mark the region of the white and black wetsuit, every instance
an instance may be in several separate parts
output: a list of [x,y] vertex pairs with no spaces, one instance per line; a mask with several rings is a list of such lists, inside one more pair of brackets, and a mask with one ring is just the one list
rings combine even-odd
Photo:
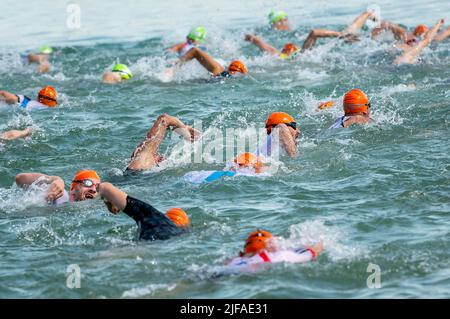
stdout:
[[244,272],[253,272],[261,270],[262,266],[267,264],[284,262],[289,263],[306,263],[316,259],[316,255],[312,249],[305,247],[301,247],[291,250],[285,250],[270,252],[264,250],[250,257],[237,257],[228,262],[226,266],[220,268],[220,270],[214,273],[214,277],[220,277],[224,275],[236,274]]
[[333,129],[342,128],[344,127],[344,122],[346,121],[351,117],[344,115],[336,120],[329,128],[329,129]]
[[126,206],[123,211],[125,213],[136,221],[139,229],[139,239],[146,240],[164,240],[181,234],[187,231],[183,228],[177,227],[167,216],[156,209],[152,206],[140,200],[127,196],[126,202],[127,202]]

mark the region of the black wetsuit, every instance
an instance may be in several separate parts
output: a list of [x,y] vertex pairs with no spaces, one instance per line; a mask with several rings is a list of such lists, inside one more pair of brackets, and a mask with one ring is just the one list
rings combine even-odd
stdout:
[[139,239],[148,240],[162,240],[185,233],[186,229],[178,227],[165,215],[150,205],[137,199],[127,196],[127,204],[123,211],[123,212],[134,219],[138,225],[139,229]]

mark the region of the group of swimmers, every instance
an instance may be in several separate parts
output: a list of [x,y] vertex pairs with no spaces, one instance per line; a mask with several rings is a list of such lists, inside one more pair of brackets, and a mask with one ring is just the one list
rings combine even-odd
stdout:
[[[134,219],[138,225],[140,240],[164,240],[184,233],[191,227],[190,218],[182,208],[174,207],[163,213],[149,204],[131,196],[110,183],[102,181],[95,170],[80,170],[74,176],[67,192],[63,178],[40,173],[20,173],[15,177],[16,184],[25,189],[32,185],[47,185],[45,198],[49,205],[57,206],[72,202],[101,198],[110,212],[114,214],[122,212]],[[267,137],[262,146],[253,152],[239,154],[228,167],[221,171],[210,172],[201,178],[201,182],[211,182],[223,177],[249,172],[253,174],[264,174],[266,167],[265,157],[271,157],[274,141],[290,157],[297,157],[297,142],[301,134],[297,121],[290,115],[284,112],[274,112],[269,114],[265,122]],[[285,250],[277,249],[276,237],[266,230],[259,229],[250,233],[239,256],[228,262],[229,267],[238,268],[268,262],[305,262],[315,259],[323,249],[323,245],[319,243],[311,246]],[[177,118],[163,113],[158,117],[142,142],[136,147],[126,168],[127,171],[139,171],[152,169],[165,159],[158,152],[168,130],[172,130],[189,141],[194,142],[200,138],[201,133]],[[371,33],[372,38],[376,38],[386,31],[391,31],[398,42],[394,44],[404,52],[394,63],[413,63],[423,49],[433,41],[442,41],[450,36],[450,27],[438,33],[444,22],[442,19],[431,28],[421,24],[411,32],[399,25],[383,20]],[[365,12],[360,15],[343,31],[315,29],[311,31],[300,49],[293,43],[287,43],[280,51],[270,45],[256,35],[246,34],[245,40],[255,45],[263,51],[282,60],[297,58],[301,52],[312,49],[318,38],[331,37],[340,38],[347,42],[359,41],[359,32],[368,19],[378,19],[372,12]],[[248,70],[242,61],[234,60],[226,68],[210,56],[202,45],[207,33],[203,27],[196,27],[188,34],[185,42],[173,46],[167,50],[179,54],[179,59],[174,68],[194,58],[214,76],[229,77],[238,73],[247,74]],[[330,128],[347,128],[354,124],[366,124],[370,122],[370,110],[371,104],[367,95],[361,90],[356,88],[347,92],[343,98],[343,107],[344,115],[336,120]],[[0,90],[0,101],[15,105],[23,110],[44,109],[56,107],[58,103],[58,96],[54,87],[47,86],[40,90],[36,99]],[[133,75],[130,69],[124,64],[116,64],[112,70],[103,74],[102,79],[104,83],[117,83],[131,79]],[[51,66],[49,58],[53,51],[51,47],[42,47],[37,54],[28,54],[28,62],[38,63],[38,72],[47,72]],[[271,28],[280,31],[290,31],[288,16],[282,11],[273,11],[268,15]],[[11,130],[0,135],[4,141],[28,136],[32,131],[31,127],[24,130]],[[332,101],[319,105],[318,109],[323,109],[333,106]]]

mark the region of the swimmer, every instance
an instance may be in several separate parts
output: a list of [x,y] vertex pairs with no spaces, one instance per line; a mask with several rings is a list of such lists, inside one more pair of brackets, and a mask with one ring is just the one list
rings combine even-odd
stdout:
[[330,127],[330,129],[343,128],[347,128],[353,124],[366,124],[371,122],[370,115],[370,103],[368,98],[365,93],[358,89],[352,89],[345,94],[343,100],[343,104],[345,115],[337,119]]
[[177,118],[166,114],[162,114],[157,119],[153,126],[148,132],[144,141],[138,145],[132,155],[131,160],[127,167],[127,170],[136,171],[150,169],[155,166],[163,160],[163,156],[157,153],[160,146],[164,139],[167,129],[171,129],[189,141],[196,141],[200,136],[200,132],[182,122]]
[[422,40],[418,41],[419,40],[412,41],[413,37],[405,42],[411,48],[407,49],[404,49],[404,53],[400,56],[394,60],[394,64],[398,65],[401,64],[412,64],[416,62],[422,50],[426,47],[432,42],[441,26],[444,24],[444,19],[442,19],[434,25],[430,30],[426,31],[424,35]]
[[184,63],[193,59],[195,59],[207,70],[214,76],[219,77],[229,77],[233,76],[237,73],[247,74],[248,71],[245,65],[240,61],[236,60],[231,62],[227,70],[218,62],[205,52],[198,48],[194,47],[189,50],[184,56],[180,58],[180,62]]
[[171,208],[164,214],[149,204],[134,198],[109,183],[101,183],[99,187],[99,193],[109,211],[114,214],[118,214],[120,210],[136,221],[139,231],[139,239],[144,240],[164,240],[184,233],[190,228],[190,221],[188,216],[182,208]]
[[45,199],[50,205],[57,206],[70,202],[82,201],[96,198],[98,195],[98,188],[101,181],[100,178],[96,172],[92,170],[81,170],[76,173],[72,180],[69,193],[65,189],[65,184],[63,179],[58,176],[51,176],[40,173],[21,173],[15,176],[15,183],[20,187],[26,189],[35,182],[38,185],[47,184],[49,185],[45,195]]
[[51,66],[49,59],[50,55],[53,53],[53,49],[48,46],[44,46],[39,49],[38,53],[30,54],[27,55],[27,59],[29,63],[37,63],[38,65],[37,71],[40,73],[45,73],[49,71]]
[[58,103],[57,100],[57,93],[55,89],[51,86],[47,86],[42,89],[38,92],[37,100],[33,100],[27,96],[14,94],[7,91],[0,91],[0,101],[3,101],[9,104],[19,104],[19,109],[25,110],[40,109],[46,109],[56,107]]
[[100,178],[96,172],[91,170],[84,170],[76,173],[72,180],[69,194],[64,187],[64,182],[60,176],[51,176],[39,173],[21,173],[16,176],[16,184],[21,187],[26,189],[33,183],[49,185],[46,193],[45,198],[51,205],[56,206],[71,202],[82,201],[96,198],[100,195],[110,212],[116,214],[122,211],[135,220],[139,227],[140,231],[139,238],[147,240],[164,239],[183,233],[190,225],[189,217],[181,208],[173,208],[163,214],[158,211],[150,205],[132,197],[123,192],[109,183],[101,183]]
[[233,163],[229,164],[221,171],[195,171],[184,174],[184,179],[189,182],[193,183],[212,182],[227,176],[228,177],[232,177],[242,175],[248,176],[263,177],[270,176],[270,174],[267,174],[268,167],[265,163],[264,157],[254,155],[253,153],[246,152],[239,155],[233,160]]
[[112,84],[118,83],[127,80],[131,79],[133,75],[131,71],[126,65],[122,64],[116,64],[111,71],[108,71],[104,73],[102,77],[102,81],[103,83]]
[[[175,45],[168,49],[171,52],[177,53],[179,57],[181,57],[185,55],[191,48],[195,47],[199,47],[201,43],[203,43],[204,40],[206,36],[206,32],[204,27],[198,26],[200,27],[193,28],[189,33],[186,38],[186,42],[180,43]],[[201,47],[202,51],[207,49],[205,47]]]
[[316,43],[318,38],[335,37],[343,39],[347,42],[352,42],[360,40],[357,34],[368,19],[375,19],[374,14],[370,12],[364,12],[358,17],[342,32],[322,29],[314,29],[310,32],[301,49],[300,49],[293,43],[286,43],[281,51],[280,51],[270,45],[260,38],[255,35],[246,34],[244,40],[252,43],[258,47],[263,51],[268,53],[281,59],[291,59],[296,57],[301,52],[311,49]]
[[287,15],[284,11],[274,11],[272,10],[268,15],[269,22],[271,29],[276,30],[287,31],[291,31],[291,29]]
[[[372,39],[376,40],[385,32],[389,31],[393,34],[394,38],[397,42],[394,45],[394,47],[403,51],[408,51],[412,48],[418,47],[416,46],[423,40],[430,29],[424,24],[420,24],[410,33],[407,28],[391,22],[387,21],[382,21],[379,26],[372,30]],[[450,36],[450,27],[447,28],[435,35],[435,36],[432,40],[437,42],[441,42]]]
[[23,138],[28,136],[32,133],[32,129],[33,128],[29,127],[23,130],[12,130],[4,132],[0,134],[0,140],[6,140],[4,141],[14,140],[19,138]]
[[300,246],[292,249],[281,249],[277,247],[276,240],[270,232],[259,229],[250,233],[246,240],[243,251],[239,252],[239,257],[236,257],[229,261],[227,263],[228,272],[235,272],[257,270],[258,266],[269,263],[278,263],[282,262],[291,263],[305,263],[315,260],[323,250],[323,244],[320,243],[307,247]]
[[274,112],[269,115],[265,122],[265,126],[267,134],[267,138],[263,144],[255,153],[258,155],[262,155],[268,157],[272,156],[276,150],[276,148],[280,146],[279,142],[281,142],[281,148],[292,158],[296,158],[298,151],[296,143],[301,134],[301,132],[294,118],[285,112]]

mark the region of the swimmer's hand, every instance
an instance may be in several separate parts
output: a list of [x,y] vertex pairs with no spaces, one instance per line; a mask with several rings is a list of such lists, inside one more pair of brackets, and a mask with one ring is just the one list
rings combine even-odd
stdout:
[[120,211],[120,209],[105,198],[102,197],[102,199],[105,204],[110,212],[114,214],[118,214]]
[[257,37],[255,36],[250,34],[246,34],[244,38],[244,40],[249,42],[253,42],[253,40]]
[[46,194],[46,200],[50,202],[51,201],[52,202],[64,195],[64,181],[59,177],[55,176],[50,184]]
[[201,133],[197,130],[190,126],[186,125],[183,126],[175,129],[174,130],[175,132],[189,141],[195,141],[199,139],[201,135]]

